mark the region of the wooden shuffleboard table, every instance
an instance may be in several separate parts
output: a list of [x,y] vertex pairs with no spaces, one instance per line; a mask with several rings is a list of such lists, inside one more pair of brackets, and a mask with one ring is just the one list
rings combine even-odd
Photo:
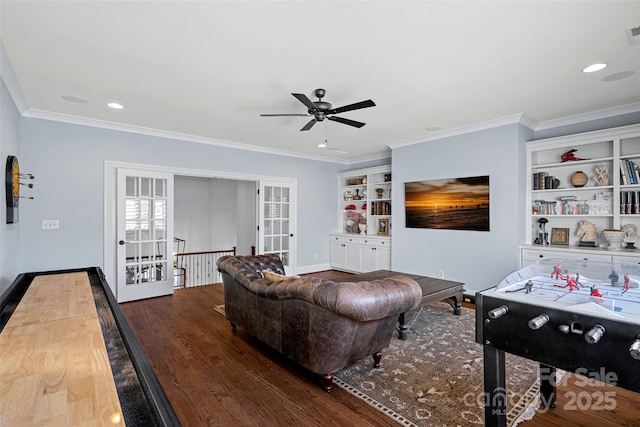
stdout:
[[[461,305],[464,289],[464,283],[424,276],[387,270],[379,270],[371,272],[356,274],[352,276],[348,276],[332,279],[337,282],[348,282],[378,280],[390,277],[399,276],[403,276],[411,278],[419,284],[422,290],[422,298],[420,303],[416,309],[437,301],[447,301],[453,308],[454,314],[459,315],[461,311]],[[409,327],[407,320],[407,313],[402,313],[399,317],[399,339],[406,340]]]
[[0,299],[0,425],[15,426],[39,426],[43,425],[86,426],[101,425],[126,426],[180,426],[179,422],[163,391],[116,302],[99,268],[77,270],[21,274]]

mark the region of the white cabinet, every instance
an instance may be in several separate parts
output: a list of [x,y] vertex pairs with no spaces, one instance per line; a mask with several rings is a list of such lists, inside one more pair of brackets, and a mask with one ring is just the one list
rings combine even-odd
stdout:
[[368,236],[352,236],[340,233],[331,235],[331,267],[340,270],[352,272],[367,272],[382,269],[390,270],[391,266],[391,243],[390,238],[386,237]]
[[[525,264],[533,261],[532,257],[554,257],[558,255],[571,258],[605,259],[611,261],[614,255],[624,256],[628,259],[640,261],[640,250],[609,251],[599,246],[606,241],[599,235],[603,229],[619,229],[628,224],[640,229],[640,182],[625,179],[620,171],[630,173],[628,165],[640,164],[640,124],[623,127],[534,141],[527,143],[527,160],[528,170],[527,183],[526,246],[521,249],[521,262]],[[597,226],[598,236],[594,248],[579,246],[580,238],[577,233],[581,221],[587,221]],[[541,226],[539,220],[546,221],[545,228],[549,245],[539,246]],[[587,179],[583,186],[578,178]],[[552,240],[555,236],[568,238]],[[606,177],[602,175],[604,169],[607,173]],[[640,248],[640,240],[635,245]]]
[[335,235],[332,235],[330,248],[331,252],[331,266],[336,269],[350,271],[359,271],[359,240],[355,237]]
[[360,239],[359,256],[360,265],[359,266],[360,271],[365,272],[379,270],[390,270],[391,264],[391,259],[390,242],[386,239],[379,239],[366,237]]

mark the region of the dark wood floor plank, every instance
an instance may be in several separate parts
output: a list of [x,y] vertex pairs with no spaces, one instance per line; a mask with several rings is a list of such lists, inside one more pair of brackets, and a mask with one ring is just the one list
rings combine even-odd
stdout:
[[[314,375],[280,355],[239,328],[234,334],[228,321],[212,308],[224,302],[221,284],[203,287],[178,290],[174,295],[121,304],[122,309],[148,358],[178,417],[184,426],[194,427],[201,426],[330,426],[341,427],[347,425],[386,427],[398,425],[392,420],[338,387],[334,387],[331,393],[326,393]],[[520,427],[555,426],[638,426],[640,417],[640,394],[609,386],[583,387],[585,379],[571,375],[558,389],[557,408],[536,415],[533,420],[522,423]],[[572,410],[569,405],[571,396],[581,393],[585,399],[596,399],[604,392],[614,392],[616,407],[614,411]],[[325,278],[337,277],[348,273],[329,271],[315,274]]]

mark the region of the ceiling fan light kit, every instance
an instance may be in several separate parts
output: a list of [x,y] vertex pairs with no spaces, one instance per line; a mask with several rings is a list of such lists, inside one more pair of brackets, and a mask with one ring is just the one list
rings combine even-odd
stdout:
[[307,114],[260,114],[264,117],[285,116],[312,116],[314,117],[299,130],[304,131],[308,131],[318,122],[324,121],[326,119],[354,127],[361,128],[366,123],[340,117],[334,115],[337,114],[364,108],[372,107],[376,105],[371,99],[347,105],[333,109],[332,104],[322,100],[326,92],[324,89],[317,89],[313,92],[318,99],[317,101],[311,101],[306,95],[298,93],[292,93],[292,95],[307,107]]

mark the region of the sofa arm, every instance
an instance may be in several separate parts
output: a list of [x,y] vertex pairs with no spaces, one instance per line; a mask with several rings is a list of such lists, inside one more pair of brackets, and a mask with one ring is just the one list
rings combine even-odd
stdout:
[[238,256],[224,256],[217,260],[218,271],[229,274],[236,280],[246,286],[256,280],[263,279],[262,270],[268,270],[280,274],[285,274],[283,265],[281,260],[277,254],[268,254],[266,255]]
[[422,298],[422,291],[418,283],[409,277],[397,276],[385,279],[361,282],[347,282],[339,283],[338,293],[335,300],[335,312],[355,320],[364,321],[385,318],[409,311],[418,306]]

